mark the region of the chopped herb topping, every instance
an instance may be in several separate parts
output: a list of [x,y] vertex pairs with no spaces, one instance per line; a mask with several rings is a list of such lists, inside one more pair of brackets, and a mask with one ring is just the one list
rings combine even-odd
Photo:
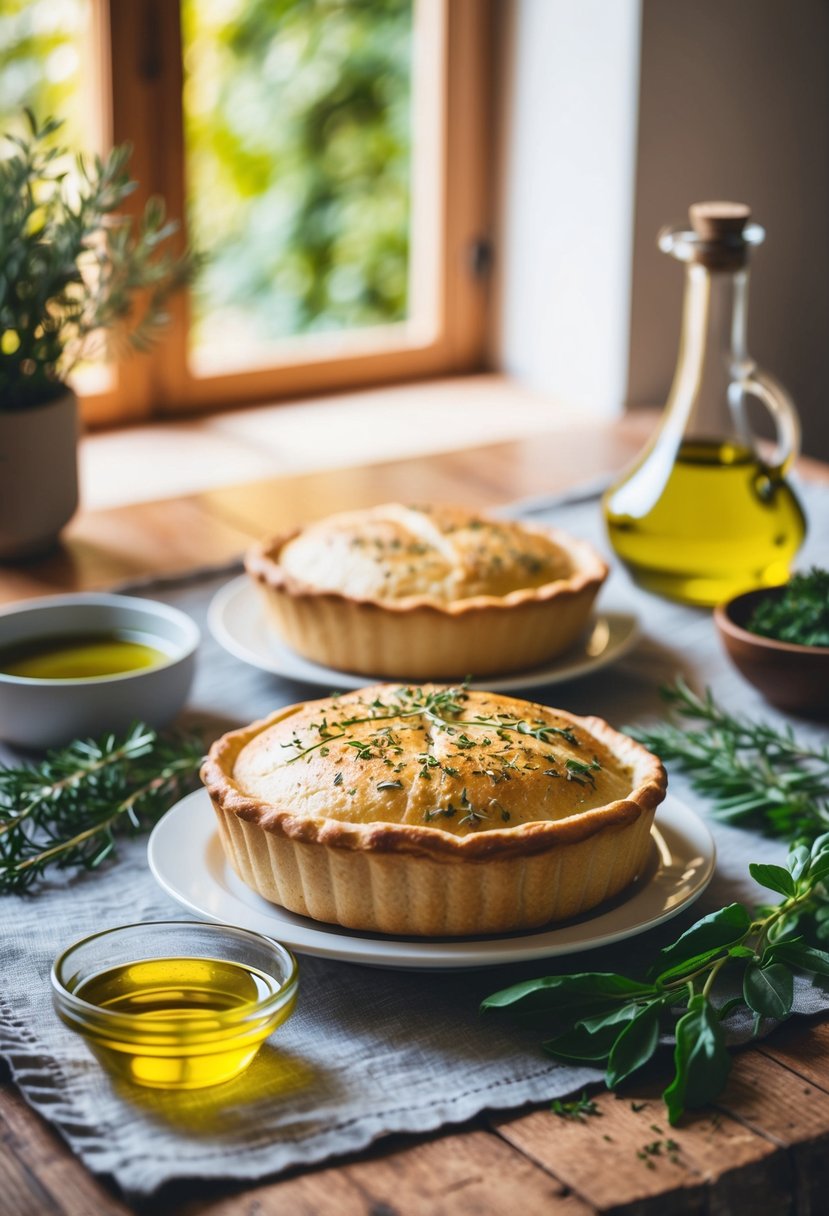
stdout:
[[566,775],[567,779],[581,785],[590,785],[595,789],[595,778],[593,774],[601,769],[601,765],[595,757],[589,764],[572,758],[566,758],[565,763]]

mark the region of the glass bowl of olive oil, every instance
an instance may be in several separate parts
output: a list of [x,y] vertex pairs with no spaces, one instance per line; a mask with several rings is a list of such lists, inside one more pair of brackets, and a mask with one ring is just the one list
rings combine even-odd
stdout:
[[89,1047],[108,1071],[139,1086],[166,1089],[196,1089],[231,1081],[249,1066],[265,1039],[291,1015],[298,992],[297,961],[285,947],[259,934],[226,925],[179,921],[124,925],[86,937],[66,949],[54,963],[51,976],[55,1009],[64,1023],[84,1037]]
[[195,622],[182,611],[155,600],[105,593],[75,593],[28,601],[0,609],[0,739],[19,746],[35,748],[58,746],[74,739],[122,731],[138,719],[154,727],[164,727],[183,707],[192,683],[200,634]]

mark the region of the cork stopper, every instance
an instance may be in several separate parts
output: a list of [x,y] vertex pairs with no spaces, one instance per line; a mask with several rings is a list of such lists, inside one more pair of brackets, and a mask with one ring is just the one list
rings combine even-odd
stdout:
[[744,237],[744,230],[751,217],[750,208],[745,204],[727,201],[710,201],[693,204],[689,209],[690,224],[698,239],[691,260],[714,270],[736,269],[746,264],[748,245]]

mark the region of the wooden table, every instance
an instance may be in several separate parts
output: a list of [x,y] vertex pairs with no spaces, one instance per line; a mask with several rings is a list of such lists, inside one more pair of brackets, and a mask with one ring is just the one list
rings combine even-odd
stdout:
[[[153,1215],[209,1213],[213,1216],[402,1216],[438,1213],[491,1216],[520,1209],[521,1216],[586,1216],[590,1213],[675,1213],[760,1214],[829,1212],[829,1022],[792,1021],[764,1044],[737,1054],[728,1088],[714,1108],[688,1118],[679,1129],[669,1133],[658,1094],[666,1079],[657,1072],[615,1094],[595,1094],[597,1113],[581,1122],[564,1119],[545,1109],[507,1116],[481,1116],[471,1124],[423,1137],[395,1137],[356,1157],[288,1175],[275,1182],[249,1187],[177,1185],[149,1205]],[[68,531],[64,548],[50,558],[0,572],[0,601],[80,588],[98,588],[143,575],[223,561],[240,552],[254,536],[344,507],[392,499],[438,499],[486,504],[557,489],[620,467],[639,446],[653,420],[633,418],[612,426],[600,425],[445,455],[269,481],[185,498],[78,516]],[[106,1216],[131,1210],[84,1169],[6,1080],[0,1087],[0,1213],[4,1216]],[[804,461],[807,473],[829,478],[828,468]],[[669,1134],[680,1148],[672,1154],[662,1150]]]

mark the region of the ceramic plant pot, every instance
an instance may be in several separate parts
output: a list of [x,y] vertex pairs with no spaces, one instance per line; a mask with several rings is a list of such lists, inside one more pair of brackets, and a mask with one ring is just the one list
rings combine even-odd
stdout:
[[72,517],[78,504],[77,448],[78,428],[78,409],[75,394],[67,389],[61,396],[42,405],[14,411],[0,410],[0,560],[6,561],[35,555],[47,550],[56,542],[59,532]]

